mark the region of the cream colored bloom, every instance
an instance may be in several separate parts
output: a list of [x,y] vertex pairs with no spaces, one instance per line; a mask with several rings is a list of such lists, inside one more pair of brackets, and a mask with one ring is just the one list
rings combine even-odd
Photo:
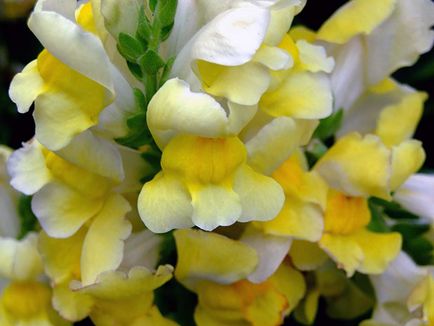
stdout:
[[[198,294],[199,302],[194,315],[195,320],[198,325],[241,325],[245,324],[258,325],[280,325],[284,317],[292,311],[305,293],[305,284],[302,274],[293,268],[289,263],[285,262],[266,280],[256,284],[244,279],[255,269],[258,259],[254,250],[245,244],[217,234],[193,230],[176,230],[175,237],[178,253],[178,261],[175,271],[175,277],[184,285]],[[217,252],[213,249],[221,249]]]
[[[35,102],[34,116],[36,129],[36,139],[50,150],[58,150],[68,145],[75,136],[93,127],[112,137],[124,136],[127,132],[126,117],[135,108],[131,87],[110,60],[97,33],[90,3],[76,9],[77,3],[72,0],[65,2],[60,6],[51,0],[40,0],[28,21],[29,27],[45,47],[37,59],[29,63],[12,81],[9,92],[11,99],[17,104],[19,112],[24,113],[28,111],[32,103]],[[56,31],[51,27],[55,25]]]
[[152,180],[144,185],[139,197],[139,212],[146,226],[154,232],[165,232],[175,228],[185,228],[196,225],[205,230],[211,230],[217,227],[230,225],[238,221],[245,222],[253,220],[268,220],[277,215],[283,203],[283,192],[279,185],[272,179],[257,172],[247,164],[247,153],[244,145],[233,131],[234,125],[218,102],[206,94],[192,92],[186,83],[175,78],[167,82],[152,99],[147,113],[149,127],[157,143],[163,151],[161,163],[162,169]]
[[[116,146],[107,142],[102,142],[91,133],[84,132],[60,153],[50,152],[35,140],[13,154],[8,162],[9,171],[12,177],[11,184],[17,189],[29,195],[33,195],[32,208],[45,232],[52,237],[61,238],[71,237],[85,225],[87,230],[82,251],[81,275],[85,284],[93,283],[99,272],[116,268],[121,263],[123,242],[131,232],[131,224],[124,218],[130,209],[130,203],[120,194],[137,191],[140,186],[136,172],[143,171],[142,160],[137,152]],[[125,173],[128,167],[133,167],[132,171]]]
[[377,300],[377,304],[371,319],[365,321],[360,325],[367,326],[384,325],[391,326],[406,325],[404,326],[419,325],[431,325],[434,321],[433,294],[434,292],[432,270],[430,273],[430,267],[418,267],[406,253],[401,253],[390,265],[382,275],[374,276],[370,276],[374,287]]

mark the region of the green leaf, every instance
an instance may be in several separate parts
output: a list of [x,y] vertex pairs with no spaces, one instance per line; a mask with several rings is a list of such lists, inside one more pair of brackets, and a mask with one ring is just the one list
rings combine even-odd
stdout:
[[154,11],[155,13],[155,9],[157,5],[158,0],[149,0],[149,7],[153,13]]
[[127,65],[130,71],[137,79],[141,80],[143,78],[143,74],[139,65],[131,62],[129,61],[127,61]]
[[165,65],[165,63],[161,57],[154,51],[150,49],[148,49],[145,54],[144,54],[138,59],[138,63],[139,63],[142,70],[151,75],[155,75],[159,70],[161,68]]
[[159,0],[159,3],[157,8],[156,17],[160,23],[160,26],[163,28],[173,25],[176,12],[177,4],[177,0]]
[[163,72],[161,76],[160,82],[159,86],[161,87],[168,79],[170,75],[171,70],[175,60],[175,57],[170,57],[172,58],[169,58],[164,67]]
[[143,54],[144,50],[144,49],[140,41],[130,35],[129,35],[125,33],[121,33],[119,34],[118,45],[118,49],[121,54],[129,61],[135,63],[138,58]]
[[433,253],[434,248],[432,243],[424,237],[430,229],[430,224],[419,224],[413,221],[408,222],[404,222],[397,224],[392,227],[392,230],[399,232],[403,238],[403,250],[409,254],[417,264],[422,265],[428,265],[434,263],[434,257]]
[[369,199],[368,204],[371,214],[371,220],[367,227],[370,231],[381,233],[390,232],[390,228],[387,226],[384,215],[383,210],[380,206],[376,205],[374,201],[371,200],[373,199]]
[[404,219],[410,219],[415,220],[419,218],[419,217],[405,210],[402,206],[395,202],[391,201],[387,201],[383,199],[374,197],[369,200],[376,205],[379,206],[383,207],[384,213],[390,218],[403,220]]
[[328,148],[324,143],[317,139],[313,139],[306,149],[306,157],[308,161],[309,167],[313,167],[320,158],[327,152]]
[[326,118],[321,120],[313,135],[313,138],[317,138],[323,140],[325,140],[333,136],[341,126],[343,118],[343,110],[341,109]]
[[25,237],[27,233],[35,230],[37,225],[37,219],[31,209],[31,203],[32,197],[23,195],[19,199],[18,206],[18,210],[20,221],[20,230],[18,235],[18,239],[21,239]]
[[139,21],[137,32],[139,36],[143,39],[148,43],[151,42],[153,34],[152,28],[150,23],[146,16],[144,18]]
[[407,223],[403,222],[404,223],[399,223],[393,226],[391,230],[401,233],[404,238],[408,238],[409,239],[418,237],[422,235],[430,230],[430,225],[428,224],[419,224],[408,222]]
[[136,105],[139,109],[141,111],[146,112],[147,108],[147,103],[146,98],[142,91],[140,89],[136,88],[135,87],[133,91]]

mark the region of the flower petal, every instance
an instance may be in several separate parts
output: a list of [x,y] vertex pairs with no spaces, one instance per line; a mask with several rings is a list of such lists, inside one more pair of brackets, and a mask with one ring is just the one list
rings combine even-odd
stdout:
[[396,0],[386,0],[382,1],[370,0],[352,0],[344,5],[337,11],[323,24],[318,33],[318,38],[329,42],[341,44],[345,43],[358,34],[369,34],[389,16],[390,16],[395,6]]
[[431,199],[434,198],[434,176],[427,174],[414,174],[407,179],[407,181],[396,190],[394,194],[394,200],[404,207],[407,210],[419,216],[429,218],[434,222],[434,206]]
[[210,231],[219,226],[227,226],[232,224],[239,220],[243,209],[240,196],[236,192],[229,188],[224,186],[210,184],[205,186],[201,186],[191,192],[193,209],[192,220],[195,225],[204,230]]
[[59,238],[65,238],[74,234],[86,221],[99,212],[103,205],[103,201],[100,199],[90,198],[83,195],[61,183],[53,182],[45,186],[33,196],[32,203],[32,209],[44,230],[49,236]]
[[3,277],[19,281],[29,281],[37,278],[43,271],[43,267],[41,258],[36,248],[37,242],[37,233],[30,233],[21,241],[10,238],[0,238],[0,275]]
[[291,238],[268,235],[259,230],[254,227],[248,227],[246,231],[242,235],[240,239],[241,242],[245,243],[256,250],[259,262],[255,270],[251,274],[247,276],[247,280],[253,283],[259,283],[263,282],[271,276],[279,267],[288,253],[292,242]]
[[370,274],[378,274],[383,273],[389,263],[395,259],[401,249],[402,239],[400,233],[375,233],[368,230],[363,230],[354,234],[353,239],[357,242],[364,254],[364,257],[360,265],[357,269],[360,272]]
[[44,91],[44,82],[39,73],[37,66],[37,60],[34,60],[25,66],[21,73],[19,73],[15,76],[11,82],[9,90],[9,95],[11,99],[17,106],[18,112],[22,113],[26,113],[30,109],[31,105],[36,98]]
[[406,181],[412,174],[418,171],[421,167],[425,159],[426,155],[422,147],[422,142],[415,140],[407,140],[409,141],[402,142],[399,146],[395,146],[392,150],[392,174],[390,182],[391,188],[393,190],[397,189],[400,185]]
[[156,233],[161,233],[166,232],[175,228],[188,228],[194,226],[191,218],[193,211],[193,207],[191,203],[191,198],[185,186],[176,178],[169,175],[165,175],[160,172],[153,180],[144,185],[138,199],[138,208],[140,216],[147,228]]
[[37,141],[33,140],[28,143],[24,143],[22,148],[17,150],[13,153],[10,156],[7,163],[8,172],[11,176],[11,180],[10,182],[13,187],[19,191],[27,195],[32,195],[38,191],[52,179],[52,175],[46,166],[44,156],[42,152],[42,146]]
[[324,118],[331,114],[332,110],[332,98],[330,80],[325,74],[321,73],[299,72],[295,72],[288,75],[281,83],[278,88],[267,92],[262,96],[259,107],[267,113],[276,117],[281,116],[285,116],[302,119],[317,119]]
[[95,217],[88,231],[84,241],[81,260],[81,276],[83,285],[88,285],[93,283],[99,274],[105,271],[116,269],[122,261],[124,245],[123,241],[128,237],[131,231],[131,225],[125,218],[126,213],[130,210],[130,205],[121,195],[113,195],[107,199],[101,211]]
[[[254,249],[238,241],[232,240],[216,233],[210,233],[197,230],[177,230],[174,233],[178,254],[178,262],[175,271],[175,275],[177,279],[190,289],[195,288],[196,284],[201,280],[208,280],[224,284],[231,283],[243,279],[254,270],[258,262],[257,254]],[[219,250],[214,250],[219,247]]]
[[228,120],[225,112],[218,102],[214,100],[211,96],[204,94],[191,92],[187,83],[176,78],[168,81],[162,86],[149,103],[147,118],[149,127],[156,141],[160,148],[164,148],[172,137],[177,133],[186,133],[208,137],[216,137],[225,135]]
[[[316,164],[315,168],[328,183],[332,187],[355,197],[362,196],[366,197],[371,195],[386,199],[390,198],[389,193],[390,163],[391,156],[390,152],[377,136],[372,135],[368,135],[363,138],[358,133],[352,133],[343,137],[336,142]],[[364,174],[359,172],[364,170]]]
[[278,214],[282,207],[284,202],[284,194],[282,189],[278,183],[271,178],[258,173],[248,166],[247,165],[240,168],[235,175],[233,187],[234,191],[239,195],[242,211],[241,215],[238,220],[241,222],[256,221],[264,221],[272,219]]

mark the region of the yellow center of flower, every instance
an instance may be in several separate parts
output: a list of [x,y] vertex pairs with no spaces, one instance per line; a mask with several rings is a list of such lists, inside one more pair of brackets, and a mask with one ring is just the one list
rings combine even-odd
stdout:
[[325,231],[337,235],[347,235],[359,230],[366,226],[369,222],[371,217],[367,201],[365,198],[357,197],[350,197],[336,191],[330,190],[327,201],[327,206],[324,218],[325,220]]
[[51,292],[48,287],[38,282],[31,282],[14,282],[5,288],[2,298],[2,302],[5,309],[12,315],[21,318],[28,318],[42,312],[50,303]]
[[220,183],[232,175],[237,168],[246,161],[246,151],[244,146],[240,140],[236,137],[220,138],[209,138],[187,135],[179,135],[172,140],[165,149],[162,158],[162,166],[165,173],[173,172],[189,181],[205,184],[213,183],[215,184]]
[[104,195],[108,190],[111,185],[109,180],[106,178],[90,172],[68,162],[52,152],[44,149],[44,154],[47,167],[54,176],[79,192],[94,197],[99,197]]

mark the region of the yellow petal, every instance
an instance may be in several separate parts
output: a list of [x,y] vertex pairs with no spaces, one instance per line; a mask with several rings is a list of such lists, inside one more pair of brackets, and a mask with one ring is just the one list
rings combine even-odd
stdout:
[[21,73],[18,73],[13,79],[10,86],[9,91],[9,95],[11,99],[17,106],[18,112],[23,113],[28,112],[32,103],[44,90],[44,82],[39,73],[37,66],[37,60],[34,60],[25,66]]
[[109,270],[115,270],[120,264],[122,260],[124,244],[123,241],[131,234],[131,225],[125,218],[126,213],[130,211],[130,206],[127,200],[119,195],[113,195],[107,199],[101,211],[95,217],[91,224],[84,240],[81,261],[81,275],[83,284],[88,285],[94,282],[98,275],[103,272]]
[[32,200],[32,208],[40,223],[45,232],[50,236],[64,238],[71,236],[87,221],[93,216],[99,212],[103,204],[103,200],[87,197],[68,187],[61,183],[51,182],[35,194]]
[[228,121],[225,111],[218,102],[208,95],[203,93],[196,93],[191,91],[188,84],[181,80],[175,78],[166,82],[153,97],[149,104],[147,112],[147,122],[151,132],[156,142],[160,148],[164,148],[173,136],[179,133],[185,133],[197,135],[205,137],[220,137],[225,135]]
[[162,168],[164,172],[171,172],[177,174],[188,182],[198,182],[203,184],[212,183],[217,184],[223,181],[231,175],[246,159],[246,151],[242,142],[237,137],[219,138],[206,138],[187,135],[179,135],[173,139],[164,150],[161,162]]
[[45,232],[41,232],[38,245],[39,250],[43,259],[46,272],[55,284],[62,283],[73,278],[80,279],[80,261],[82,249],[82,245],[88,228],[83,227],[77,232],[73,236],[63,239],[49,237]]
[[392,150],[392,174],[390,182],[392,191],[396,189],[409,178],[412,174],[417,172],[421,167],[425,159],[426,155],[422,147],[422,142],[415,140],[408,140],[396,146]]
[[240,217],[242,212],[242,208],[239,195],[227,186],[225,185],[221,185],[209,184],[204,186],[200,185],[196,186],[191,184],[189,188],[191,192],[193,209],[192,220],[195,225],[204,230],[210,231],[219,226],[226,226],[234,224]]
[[14,280],[23,281],[35,279],[43,272],[42,260],[36,248],[37,242],[37,234],[31,232],[25,238],[19,241],[11,238],[0,238],[0,276]]
[[279,268],[269,279],[270,283],[274,285],[275,289],[277,290],[285,296],[288,304],[288,307],[284,314],[289,314],[289,312],[293,310],[304,296],[306,291],[306,284],[302,273],[301,273],[292,267],[286,262],[283,262]]
[[38,56],[38,69],[42,79],[44,80],[44,92],[36,99],[34,116],[36,128],[36,138],[49,149],[56,150],[65,146],[76,135],[94,125],[98,123],[98,116],[102,109],[108,105],[110,101],[110,97],[106,94],[106,89],[99,84],[78,73],[74,70],[64,64],[45,50]]
[[326,232],[337,235],[349,235],[360,230],[369,224],[371,218],[371,214],[369,209],[367,199],[360,197],[349,197],[341,193],[331,190],[330,189],[328,197],[327,206],[324,217],[325,227]]
[[[258,258],[256,252],[248,246],[240,242],[225,237],[221,235],[195,230],[178,230],[174,232],[178,254],[178,262],[175,271],[175,275],[177,279],[189,288],[194,288],[199,280],[210,280],[222,283],[230,283],[241,279],[245,277],[254,270],[258,262]],[[219,248],[218,252],[214,248]]]
[[278,214],[282,207],[284,202],[284,194],[282,189],[276,181],[269,177],[258,173],[248,166],[246,165],[239,169],[235,175],[233,185],[234,191],[238,194],[242,208],[242,213],[239,219],[240,222],[257,221],[264,221],[273,219]]
[[68,320],[74,321],[78,321],[88,316],[91,311],[94,304],[93,298],[86,294],[71,290],[69,286],[69,281],[58,284],[53,287],[53,295],[52,300],[53,306],[59,313],[62,317]]
[[319,206],[317,205],[304,202],[296,198],[288,196],[280,213],[273,219],[269,221],[261,223],[255,222],[255,225],[264,230],[265,234],[270,234],[282,236],[291,236],[300,239],[304,239],[312,241],[316,241],[320,239],[323,232],[323,214]]
[[120,300],[129,298],[144,293],[152,294],[153,290],[161,286],[172,278],[173,267],[169,265],[161,265],[155,273],[154,273],[144,267],[133,267],[128,273],[117,271],[108,271],[99,275],[96,283],[84,287],[78,283],[73,283],[72,288],[77,291],[90,295],[99,300]]
[[282,186],[287,196],[291,196],[303,201],[316,204],[325,209],[327,198],[328,186],[318,173],[317,171],[306,171],[305,164],[305,157],[300,152],[296,152],[288,158],[272,175],[275,180]]
[[328,234],[324,234],[319,243],[320,247],[325,251],[337,262],[338,266],[346,271],[348,277],[352,276],[364,259],[364,255],[363,251],[355,240],[350,236],[334,235]]
[[390,262],[394,260],[401,250],[402,239],[400,233],[375,233],[365,229],[353,235],[353,238],[357,243],[363,252],[364,257],[360,265],[357,270],[363,273],[372,274],[378,274],[383,272],[387,267]]
[[332,108],[332,99],[330,81],[323,73],[298,72],[289,74],[280,84],[278,88],[267,92],[263,95],[259,103],[259,107],[267,113],[276,117],[281,116],[285,116],[303,119],[319,119],[324,118],[331,114]]
[[307,42],[314,43],[316,40],[316,32],[306,27],[301,25],[297,25],[297,26],[292,27],[289,32],[289,34],[294,41],[302,40],[306,40]]
[[35,140],[31,140],[30,142],[23,144],[23,147],[17,150],[10,155],[7,165],[11,179],[10,183],[14,188],[27,195],[31,195],[39,190],[52,179],[52,174],[46,166],[44,156],[42,151],[43,147]]
[[311,72],[324,72],[329,73],[333,70],[334,64],[334,59],[331,57],[327,57],[327,54],[325,48],[321,46],[311,44],[304,40],[300,40],[296,42],[296,44],[298,50],[300,62],[299,68],[304,69]]
[[289,254],[293,263],[297,269],[304,271],[308,271],[315,270],[325,262],[328,258],[324,251],[319,247],[317,243],[301,240],[294,240],[292,244],[290,249]]
[[306,145],[310,140],[312,135],[318,124],[318,120],[298,120],[287,117],[278,117],[268,123],[255,133],[253,137],[247,140],[246,145],[248,153],[248,163],[257,170],[269,175],[276,169],[291,155],[293,151],[300,146]]
[[191,218],[193,212],[193,208],[191,202],[191,198],[185,186],[175,177],[171,175],[166,175],[160,172],[149,182],[144,185],[138,199],[138,210],[141,218],[147,227],[152,231],[158,233],[166,232],[175,228],[187,228],[193,226]]
[[261,96],[268,88],[270,81],[270,77],[267,68],[258,63],[250,62],[240,66],[227,67],[199,60],[197,63],[198,71],[202,81],[202,85],[205,91],[210,94],[219,97],[224,97],[233,102],[244,105],[253,105],[257,104]]
[[[34,281],[28,281],[26,282],[11,282],[3,291],[1,301],[4,308],[16,321],[15,325],[21,325],[20,321],[23,321],[41,318],[50,307],[51,290],[46,284]],[[46,317],[42,325],[51,325]]]
[[375,196],[387,199],[390,197],[389,190],[390,166],[390,152],[380,140],[377,136],[368,135],[363,138],[359,133],[351,133],[339,139],[316,164],[315,168],[326,180],[330,186],[347,194],[354,196]]
[[318,38],[330,42],[341,44],[345,43],[358,34],[369,34],[391,14],[394,8],[396,0],[385,0],[381,1],[373,0],[352,0],[343,6],[330,18],[324,23],[318,32]]
[[423,104],[427,97],[427,93],[415,92],[404,97],[402,101],[395,105],[389,106],[383,109],[378,119],[376,133],[387,146],[397,145],[403,141],[408,139],[412,136],[423,113]]
[[306,296],[303,300],[297,307],[294,313],[296,320],[305,325],[310,325],[314,323],[318,308],[319,302],[320,293],[318,289],[314,289],[309,291]]

